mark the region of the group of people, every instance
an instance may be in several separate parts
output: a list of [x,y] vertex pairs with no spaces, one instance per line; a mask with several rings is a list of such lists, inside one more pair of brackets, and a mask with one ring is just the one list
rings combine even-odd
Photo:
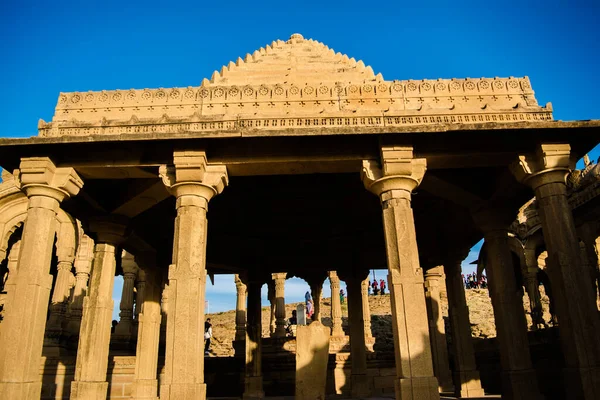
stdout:
[[481,276],[478,280],[476,272],[471,274],[469,274],[465,277],[466,276],[462,273],[462,278],[466,289],[483,289],[487,288],[487,279],[485,275],[481,275]]
[[372,283],[369,279],[369,285],[368,289],[369,291],[369,295],[373,294],[374,295],[384,295],[387,287],[386,286],[386,282],[382,279],[380,279],[379,284],[375,278]]

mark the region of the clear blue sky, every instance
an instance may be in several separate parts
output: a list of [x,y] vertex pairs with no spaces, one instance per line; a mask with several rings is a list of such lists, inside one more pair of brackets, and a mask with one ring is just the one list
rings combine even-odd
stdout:
[[[196,86],[224,64],[277,39],[286,40],[294,31],[318,40],[336,50],[362,60],[387,80],[398,79],[529,76],[540,104],[553,103],[555,119],[568,120],[600,119],[597,96],[600,91],[600,1],[413,2],[410,6],[401,1],[377,2],[354,1],[246,2],[230,0],[221,2],[129,1],[4,1],[0,3],[0,85],[5,93],[0,98],[0,137],[26,137],[36,135],[38,119],[50,120],[60,91]],[[208,290],[208,298],[223,309],[233,308],[235,299],[229,290]],[[591,156],[595,161],[600,154],[598,145]],[[303,290],[293,290],[299,297],[299,301]]]

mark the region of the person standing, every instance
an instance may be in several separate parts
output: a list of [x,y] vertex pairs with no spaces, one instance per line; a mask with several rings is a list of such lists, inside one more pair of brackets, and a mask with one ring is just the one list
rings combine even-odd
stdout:
[[372,293],[371,281],[369,279],[368,284],[368,295],[371,295]]
[[204,334],[205,344],[205,355],[208,355],[210,351],[210,347],[212,335],[212,328],[211,319],[207,318],[205,322],[205,330]]
[[383,295],[385,294],[386,284],[384,280],[382,278],[380,281],[380,294]]
[[342,303],[342,305],[345,301],[345,293],[343,289],[340,289],[339,295],[340,297],[340,303]]
[[378,284],[377,280],[375,279],[372,284],[373,294],[376,295],[377,295],[379,291]]

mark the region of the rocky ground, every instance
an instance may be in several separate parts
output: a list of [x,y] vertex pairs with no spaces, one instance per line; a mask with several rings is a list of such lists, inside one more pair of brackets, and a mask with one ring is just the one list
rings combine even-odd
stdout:
[[[465,292],[470,313],[471,331],[474,337],[488,338],[496,336],[492,305],[488,293],[488,289],[472,289]],[[376,339],[375,351],[393,351],[390,298],[388,294],[382,296],[369,296],[369,303],[371,312],[372,332]],[[235,310],[231,311],[209,314],[213,325],[212,355],[217,356],[233,356],[232,344],[235,334]],[[329,298],[324,298],[322,302],[322,320],[325,325],[331,326],[330,313],[331,304]],[[269,336],[270,307],[262,307],[262,318],[263,336]],[[544,320],[549,322],[550,316],[548,309],[549,301],[541,286]],[[528,326],[531,327],[531,320],[528,297],[525,293],[523,300]],[[444,318],[448,316],[448,308],[445,293],[442,293],[442,310]],[[286,314],[288,318],[299,303],[286,304]],[[347,322],[347,304],[342,304],[342,311],[344,326]]]

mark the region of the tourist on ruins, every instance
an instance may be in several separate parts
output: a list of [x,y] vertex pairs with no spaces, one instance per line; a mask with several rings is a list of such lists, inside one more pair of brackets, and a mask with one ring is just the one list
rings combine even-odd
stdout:
[[372,293],[371,282],[369,279],[368,284],[368,295],[371,295]]
[[289,336],[295,336],[295,331],[297,324],[297,312],[296,310],[292,310],[292,315],[288,320],[285,325],[286,333]]
[[386,286],[386,284],[384,280],[382,278],[380,281],[380,294],[383,295],[385,294]]
[[375,279],[372,284],[373,294],[376,295],[378,294],[379,290],[378,283],[376,279]]
[[207,318],[205,322],[205,331],[204,335],[205,343],[205,355],[209,354],[212,335],[212,328],[211,319]]
[[340,297],[340,302],[343,303],[345,302],[345,293],[343,289],[340,289],[339,295]]

